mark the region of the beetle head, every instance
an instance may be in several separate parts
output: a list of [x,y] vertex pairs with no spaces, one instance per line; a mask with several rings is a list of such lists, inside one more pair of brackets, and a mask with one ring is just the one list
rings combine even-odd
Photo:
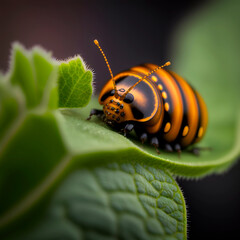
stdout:
[[[115,90],[111,90],[108,96],[104,102],[103,105],[103,110],[106,117],[107,122],[111,124],[117,123],[121,123],[128,120],[128,119],[132,117],[132,113],[130,103],[132,103],[134,100],[134,96],[130,93],[128,93],[122,101],[121,96],[122,95],[118,95],[118,93],[116,98]],[[125,90],[124,89],[120,89],[119,92],[125,92]]]

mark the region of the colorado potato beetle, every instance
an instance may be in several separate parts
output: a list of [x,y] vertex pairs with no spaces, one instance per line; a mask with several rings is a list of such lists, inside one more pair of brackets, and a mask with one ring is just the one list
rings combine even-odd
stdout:
[[98,47],[104,58],[110,73],[111,78],[102,89],[99,96],[99,103],[103,106],[103,110],[92,109],[89,118],[93,115],[102,116],[107,123],[117,129],[123,129],[125,136],[134,129],[143,144],[148,140],[158,151],[158,147],[165,148],[168,152],[176,151],[180,153],[182,149],[200,141],[204,135],[207,127],[208,117],[206,105],[203,99],[197,91],[187,83],[184,79],[174,72],[163,68],[171,64],[167,61],[164,65],[160,66],[148,63],[133,67],[114,76],[113,75],[107,59],[97,40],[93,41]]

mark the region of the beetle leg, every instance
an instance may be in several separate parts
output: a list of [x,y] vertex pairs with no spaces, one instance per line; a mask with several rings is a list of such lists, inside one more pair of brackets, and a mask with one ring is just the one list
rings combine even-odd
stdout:
[[176,144],[174,147],[174,150],[178,152],[178,156],[180,159],[181,155],[181,148],[180,144]]
[[200,152],[198,148],[192,148],[192,149],[188,151],[192,153],[196,156],[200,156]]
[[142,143],[143,145],[145,141],[146,142],[148,137],[147,134],[148,133],[142,133],[140,137],[140,139]]
[[134,128],[134,125],[130,123],[127,123],[124,128],[124,136],[126,137],[127,134],[131,132]]
[[200,155],[200,151],[203,151],[201,150],[205,151],[204,150],[209,151],[213,150],[212,149],[211,147],[193,147],[193,148],[188,150],[188,152],[192,153],[196,156],[199,156]]
[[158,148],[159,146],[159,142],[157,137],[153,137],[150,142],[152,146],[153,145],[155,148],[157,153],[160,154],[160,152]]
[[90,120],[93,115],[100,116],[102,116],[104,114],[103,111],[104,110],[93,109],[90,111],[89,118],[88,116],[87,120]]
[[165,150],[168,152],[173,152],[173,149],[171,145],[169,144],[165,144]]

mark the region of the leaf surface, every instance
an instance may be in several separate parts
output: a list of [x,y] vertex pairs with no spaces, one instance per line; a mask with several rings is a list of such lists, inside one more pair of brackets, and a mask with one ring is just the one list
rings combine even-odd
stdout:
[[[78,152],[92,153],[92,147],[98,151],[96,154],[108,152],[109,156],[112,154],[113,158],[118,158],[119,153],[115,154],[116,151],[125,152],[128,157],[140,161],[146,161],[167,168],[174,174],[189,177],[199,177],[208,174],[221,172],[227,170],[234,162],[238,158],[240,151],[240,100],[239,96],[240,83],[239,79],[240,73],[239,67],[237,66],[240,61],[240,50],[239,46],[240,36],[240,32],[239,27],[240,17],[239,13],[240,7],[239,1],[233,1],[230,5],[228,1],[222,1],[217,4],[212,4],[208,9],[207,7],[189,19],[182,25],[174,38],[177,42],[174,49],[172,62],[174,63],[171,69],[183,76],[198,90],[205,100],[208,108],[209,116],[209,123],[207,132],[203,139],[197,146],[208,147],[212,148],[212,151],[202,151],[199,158],[184,150],[180,159],[176,153],[167,153],[163,151],[158,155],[153,147],[146,145],[142,146],[135,136],[130,136],[128,141],[95,118],[89,122],[85,121],[89,113],[91,108],[101,108],[95,99],[92,100],[91,105],[81,111],[75,110],[62,112],[67,122],[72,124],[63,125],[63,131],[73,151]],[[84,146],[77,147],[77,138],[80,141],[90,141]],[[89,135],[88,140],[84,137]]]
[[86,168],[74,171],[68,176],[56,192],[43,221],[30,232],[22,238],[26,240],[55,239],[61,238],[68,239],[114,239],[118,238],[127,240],[132,239],[186,239],[186,214],[184,200],[180,190],[174,179],[168,174],[160,169],[145,165],[130,163],[127,162],[123,164],[114,163],[107,165],[91,168]]
[[82,59],[79,56],[66,62],[61,63],[59,67],[59,78],[58,82],[59,86],[59,107],[64,108],[72,108],[83,107],[87,105],[90,100],[92,92],[92,87],[91,83],[92,77],[92,72],[86,69],[85,65]]
[[[228,1],[222,1],[216,5],[213,3],[207,8],[203,9],[182,24],[176,34],[172,62],[174,63],[171,69],[185,77],[187,81],[198,90],[206,102],[209,114],[209,123],[207,132],[203,139],[197,146],[208,147],[212,148],[212,151],[202,151],[199,158],[190,153],[185,150],[181,155],[180,159],[176,153],[167,153],[162,150],[159,156],[153,147],[146,144],[143,147],[134,135],[129,137],[130,141],[121,136],[95,118],[89,122],[85,121],[89,114],[91,108],[101,109],[95,98],[86,108],[80,110],[67,110],[62,112],[67,124],[63,125],[63,132],[68,140],[69,146],[74,152],[81,154],[82,152],[95,155],[91,149],[95,149],[97,156],[101,153],[112,155],[112,158],[118,158],[119,153],[115,154],[118,151],[132,159],[138,159],[138,161],[146,161],[168,169],[174,174],[189,177],[199,177],[208,174],[221,172],[227,170],[234,162],[238,158],[240,151],[240,100],[238,92],[240,88],[240,83],[239,79],[240,73],[239,67],[237,66],[240,61],[240,50],[239,46],[240,36],[240,32],[238,24],[240,21],[240,6],[239,1],[233,1],[230,5]],[[79,146],[77,141],[84,142],[89,142],[85,145]],[[94,157],[95,161],[99,158]]]
[[[58,97],[52,93],[56,88],[56,68],[58,64],[52,61],[48,54],[37,48],[29,52],[17,44],[13,53],[13,60],[15,64],[9,74],[6,82],[1,82],[0,88],[1,104],[1,117],[0,126],[3,130],[0,145],[0,233],[1,239],[52,239],[62,237],[66,238],[79,239],[80,235],[92,239],[106,239],[118,237],[125,239],[164,239],[186,239],[186,211],[184,199],[177,184],[170,174],[158,168],[130,158],[132,153],[131,147],[136,148],[134,144],[116,132],[107,129],[100,124],[78,119],[84,117],[78,110],[66,109],[61,111],[53,110],[57,105]],[[21,59],[25,60],[26,65],[16,66]],[[29,74],[29,78],[25,81],[24,76],[29,71],[35,74]],[[36,91],[32,99],[31,91]],[[99,144],[99,136],[103,138]],[[49,200],[51,204],[44,205]],[[110,164],[114,158],[116,162]]]
[[0,118],[0,129],[2,130],[0,136],[0,194],[1,198],[0,215],[0,225],[5,225],[6,222],[22,213],[25,209],[30,207],[26,202],[25,198],[42,180],[48,173],[65,154],[65,150],[53,111],[51,111],[53,106],[57,107],[58,97],[52,93],[56,88],[57,70],[57,66],[46,52],[39,48],[35,48],[30,51],[25,50],[20,44],[14,44],[12,54],[12,64],[11,69],[7,76],[5,81],[0,83]]

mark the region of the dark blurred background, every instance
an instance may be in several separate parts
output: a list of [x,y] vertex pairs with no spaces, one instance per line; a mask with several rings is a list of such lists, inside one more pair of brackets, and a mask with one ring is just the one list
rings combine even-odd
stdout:
[[0,0],[0,15],[1,43],[0,50],[1,54],[0,61],[0,67],[7,70],[9,51],[12,42],[17,40],[29,48],[34,45],[38,44],[53,52],[54,57],[58,59],[64,59],[79,54],[85,59],[87,63],[96,72],[95,79],[98,92],[109,77],[109,74],[104,61],[93,42],[94,38],[98,39],[108,58],[111,65],[112,69],[115,74],[125,69],[143,62],[162,63],[169,58],[168,53],[170,46],[171,35],[175,28],[180,24],[181,20],[193,11],[208,2],[206,1],[161,1],[143,0],[129,1],[123,0],[119,1],[115,0],[109,1],[85,0],[74,1],[72,0],[64,1],[38,0],[34,1]]
[[[172,38],[174,32],[183,19],[210,3],[210,1],[185,1],[139,1],[91,1],[71,1],[25,1],[9,0],[0,2],[0,68],[4,71],[8,70],[9,52],[12,42],[17,40],[28,48],[34,45],[38,44],[51,51],[54,57],[61,60],[79,54],[84,58],[86,62],[95,72],[96,95],[109,77],[104,60],[94,45],[93,40],[97,38],[105,51],[112,68],[114,74],[120,71],[143,62],[151,62],[157,64],[163,63],[170,58]],[[196,181],[178,180],[184,194],[188,208],[188,239],[229,239],[233,236],[239,236],[240,198],[240,165],[239,163],[223,175],[212,176]]]

